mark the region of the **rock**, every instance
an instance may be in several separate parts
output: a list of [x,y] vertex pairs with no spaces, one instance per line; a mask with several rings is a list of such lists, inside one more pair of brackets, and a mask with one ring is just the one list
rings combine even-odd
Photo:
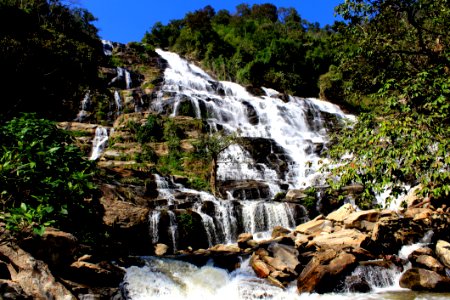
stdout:
[[415,207],[421,203],[423,199],[423,198],[417,195],[417,192],[421,190],[424,187],[421,184],[411,188],[404,197],[403,196],[402,202],[406,203],[406,205],[408,208]]
[[417,221],[423,220],[429,218],[433,213],[433,211],[431,209],[427,208],[409,208],[405,211],[404,216],[404,217],[413,219]]
[[295,232],[310,235],[318,234],[322,231],[327,227],[331,227],[334,225],[331,221],[323,219],[319,219],[315,219],[310,221],[299,225],[296,227]]
[[370,292],[371,288],[369,284],[365,278],[360,276],[354,276],[349,276],[345,278],[345,285],[348,291],[348,292],[355,293],[365,293]]
[[433,256],[434,253],[432,249],[428,247],[422,247],[415,250],[408,256],[408,260],[411,261],[415,261],[419,256],[424,255]]
[[287,235],[291,233],[291,231],[290,230],[285,228],[281,226],[275,226],[272,231],[271,237],[274,238],[275,238]]
[[347,218],[351,213],[355,212],[355,208],[349,203],[342,205],[338,210],[337,210],[329,214],[326,218],[328,220],[335,222],[343,222],[345,218]]
[[250,264],[256,275],[261,278],[267,278],[270,274],[270,270],[266,263],[265,263],[262,261],[256,256],[252,256],[251,261],[250,259]]
[[356,262],[355,256],[344,252],[339,252],[329,249],[325,251],[317,253],[305,267],[297,279],[297,288],[299,293],[303,293],[306,292],[311,293],[313,292],[324,293],[333,291],[336,287],[337,283],[342,276],[354,269]]
[[45,262],[52,268],[62,268],[69,265],[74,259],[75,252],[77,251],[78,243],[76,237],[69,233],[61,231],[60,230],[48,227],[42,236],[35,236],[32,238],[24,240],[20,243],[20,247],[31,254],[34,257]]
[[19,284],[10,280],[8,280],[0,279],[0,299],[5,300],[32,300],[33,298],[25,293]]
[[2,244],[0,246],[0,254],[8,260],[15,267],[10,269],[12,281],[18,284],[22,289],[24,293],[30,296],[34,299],[71,299],[76,300],[75,296],[60,283],[56,281],[56,280],[45,263],[39,260],[34,259],[33,257],[19,247]]
[[442,276],[437,273],[436,272],[419,268],[412,268],[403,273],[400,279],[400,287],[406,288],[417,291],[447,292],[450,292],[450,278]]
[[285,198],[287,201],[296,202],[308,197],[308,196],[303,189],[292,189],[288,191],[285,197]]
[[374,222],[378,221],[378,220],[380,216],[380,211],[375,209],[371,209],[373,210],[366,210],[355,212],[349,215],[344,221],[344,225],[348,228],[352,228],[352,225],[357,222],[365,221]]
[[168,246],[164,244],[159,243],[155,245],[155,255],[160,256],[162,256],[167,253],[167,252],[169,248]]
[[300,263],[298,259],[299,252],[292,246],[285,245],[276,243],[271,243],[273,244],[269,245],[268,250],[273,253],[273,258],[278,259],[291,270],[296,270],[297,267]]
[[431,270],[435,272],[440,273],[444,272],[444,266],[435,258],[431,256],[427,255],[422,255],[418,256],[414,263],[414,265],[420,268],[423,268]]
[[435,251],[438,258],[447,268],[450,268],[450,243],[447,243],[449,242],[443,240],[439,240],[436,245],[436,249]]
[[324,249],[332,249],[339,250],[347,248],[363,248],[367,249],[370,245],[370,238],[366,235],[357,230],[351,229],[344,229],[335,233],[319,235],[313,238],[313,242],[321,248]]
[[249,246],[248,243],[251,240],[253,240],[253,235],[250,233],[240,233],[237,240],[238,245],[241,249],[245,249]]
[[271,284],[283,289],[286,287],[279,281],[279,280],[272,276],[268,276],[267,279]]
[[354,183],[356,184],[351,184],[341,188],[341,191],[344,192],[349,195],[356,195],[362,193],[364,190],[364,186],[360,184]]
[[229,192],[233,197],[234,199],[247,200],[266,199],[270,199],[270,190],[269,186],[265,183],[260,181],[253,180],[237,181],[230,180],[226,181],[219,182],[219,190],[222,195],[227,195]]
[[233,244],[226,245],[220,244],[218,244],[208,249],[212,252],[225,253],[231,254],[234,253],[236,254],[241,252],[241,250],[237,245]]
[[124,270],[113,265],[107,262],[94,263],[83,261],[77,261],[71,264],[69,279],[75,281],[75,282],[89,285],[117,287],[123,280],[125,274]]

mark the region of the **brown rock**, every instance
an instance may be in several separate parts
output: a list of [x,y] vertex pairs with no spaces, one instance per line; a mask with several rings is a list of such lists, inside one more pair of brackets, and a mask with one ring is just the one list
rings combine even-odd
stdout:
[[450,292],[450,278],[442,276],[437,273],[436,272],[419,268],[413,268],[408,270],[401,276],[400,281],[400,287],[406,288],[417,291],[421,291],[446,292]]
[[251,240],[253,240],[253,235],[250,233],[241,233],[238,237],[237,242],[239,247],[243,249],[245,249],[249,247],[248,242]]
[[380,211],[378,210],[373,209],[371,210],[367,210],[363,211],[355,212],[351,214],[345,218],[344,223],[345,227],[348,228],[353,228],[360,227],[360,223],[363,221],[374,222],[378,221],[378,220],[380,216]]
[[125,271],[107,262],[93,263],[88,262],[84,261],[78,261],[71,264],[70,279],[79,283],[87,284],[91,284],[95,283],[95,285],[100,286],[111,286],[115,287],[119,285],[122,281],[125,274]]
[[351,213],[355,212],[355,208],[349,203],[342,205],[338,210],[337,210],[329,214],[326,218],[328,220],[335,222],[343,222],[345,218],[347,218]]
[[436,249],[435,251],[438,258],[447,268],[450,268],[450,243],[447,243],[449,242],[443,240],[439,240],[436,245]]
[[0,252],[3,257],[7,258],[15,267],[10,269],[12,281],[20,285],[25,294],[29,295],[34,299],[40,300],[53,299],[76,299],[73,294],[54,278],[47,266],[44,262],[37,260],[17,246],[11,246],[4,244],[0,246]]
[[281,226],[275,226],[272,231],[271,237],[274,238],[276,238],[290,234],[291,232],[290,230],[285,228]]
[[295,248],[294,246],[290,246],[276,243],[272,243],[268,248],[268,250],[272,252],[274,258],[279,260],[292,271],[296,269],[299,264],[300,263],[298,259],[299,253]]
[[431,209],[427,208],[409,208],[405,211],[404,215],[405,217],[410,218],[416,220],[421,220],[429,218],[432,214],[433,212]]
[[250,259],[250,264],[256,275],[261,278],[267,278],[270,274],[270,270],[266,263],[265,263],[258,258],[254,256],[253,256],[251,260]]
[[438,273],[442,273],[444,270],[444,266],[435,258],[431,256],[427,255],[419,255],[415,261],[415,265],[419,267],[419,268],[423,268],[431,270]]
[[218,244],[208,249],[212,252],[229,253],[229,254],[234,253],[240,253],[241,251],[241,250],[237,245],[233,244],[228,245]]
[[285,198],[288,201],[298,201],[307,197],[309,196],[301,189],[292,189],[287,192]]
[[155,255],[160,256],[162,256],[167,253],[167,252],[169,248],[168,246],[164,244],[159,243],[155,245]]
[[295,231],[302,234],[312,235],[314,234],[318,234],[324,230],[324,228],[328,227],[332,227],[332,222],[328,220],[320,219],[318,220],[314,220],[301,224],[300,225],[296,227]]
[[357,230],[351,229],[345,229],[334,233],[321,235],[316,236],[313,240],[316,245],[323,249],[332,249],[339,250],[347,248],[366,248],[370,242],[370,238],[366,235]]
[[0,299],[5,300],[13,299],[24,300],[32,300],[32,297],[24,293],[24,292],[20,285],[16,282],[9,280],[0,279]]

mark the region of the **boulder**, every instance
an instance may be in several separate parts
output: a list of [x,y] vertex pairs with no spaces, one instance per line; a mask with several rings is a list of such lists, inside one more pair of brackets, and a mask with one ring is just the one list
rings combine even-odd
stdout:
[[338,252],[332,249],[329,249],[322,252],[317,253],[305,267],[297,279],[297,288],[299,293],[308,292],[308,293],[315,292],[321,293],[332,292],[336,287],[339,281],[348,273],[353,270],[356,265],[356,257],[343,251]]
[[251,240],[253,240],[253,235],[250,233],[240,233],[237,240],[238,245],[241,249],[245,249],[249,247],[248,242]]
[[10,268],[11,278],[14,283],[18,284],[25,294],[30,296],[34,299],[71,299],[76,300],[75,296],[63,285],[57,281],[50,271],[47,265],[43,261],[34,259],[32,256],[20,248],[14,245],[0,244],[0,255],[7,259],[15,268]]
[[349,276],[345,278],[345,287],[347,288],[348,292],[355,293],[366,293],[371,291],[371,288],[369,284],[365,278],[360,276],[352,275],[354,276]]
[[291,230],[285,228],[281,226],[275,226],[272,231],[271,237],[274,238],[282,237],[283,236],[287,235],[291,233]]
[[21,286],[16,282],[9,280],[0,279],[0,299],[5,300],[31,300],[33,299],[30,295],[25,294]]
[[241,250],[237,245],[233,244],[226,245],[220,244],[218,244],[208,249],[212,252],[227,254],[236,254],[241,252]]
[[343,230],[329,234],[318,235],[314,237],[313,242],[318,246],[323,249],[332,249],[339,250],[347,248],[366,248],[370,246],[370,239],[368,235],[364,234],[357,230],[353,229],[343,229]]
[[400,279],[400,287],[406,288],[417,291],[447,292],[450,292],[450,278],[442,276],[437,273],[433,271],[428,270],[419,268],[412,268],[403,273]]
[[326,218],[328,220],[335,222],[343,222],[345,218],[347,218],[351,213],[355,212],[355,209],[352,204],[348,203],[342,206],[337,210],[329,214]]
[[92,263],[85,261],[77,261],[72,263],[68,275],[70,280],[80,283],[89,285],[104,286],[117,287],[123,280],[125,274],[124,270],[111,264],[107,262]]
[[260,259],[259,258],[258,256],[254,255],[253,255],[250,261],[250,264],[256,275],[261,278],[267,278],[270,274],[270,270],[268,265]]
[[45,262],[52,268],[61,268],[69,265],[74,259],[74,255],[78,248],[78,242],[75,236],[69,233],[61,231],[60,230],[48,227],[45,231],[42,236],[35,236],[20,243],[20,247],[31,254],[34,257]]
[[299,253],[297,249],[296,250],[294,246],[290,246],[276,243],[272,243],[268,248],[269,251],[272,252],[274,258],[279,260],[290,269],[292,270],[296,270],[296,269],[300,262],[299,263],[298,257]]
[[331,221],[320,218],[316,218],[308,222],[301,224],[296,227],[295,232],[308,235],[313,235],[318,234],[327,228],[332,228],[333,224]]
[[361,227],[361,222],[365,221],[370,222],[377,222],[380,216],[380,211],[378,210],[373,209],[371,210],[367,210],[355,212],[351,214],[345,218],[344,223],[345,227],[348,228],[357,228]]
[[167,252],[169,248],[168,246],[164,244],[159,243],[155,245],[155,255],[160,256],[162,256],[167,253]]
[[444,272],[444,266],[435,258],[431,256],[427,255],[419,255],[414,262],[414,265],[420,268],[423,268],[431,270],[435,272],[440,273]]
[[417,221],[428,219],[433,213],[433,211],[429,208],[408,208],[404,213],[404,217],[413,219]]
[[439,240],[436,245],[436,249],[435,251],[438,258],[445,266],[445,267],[450,268],[450,243],[446,241],[442,240]]
[[286,194],[285,198],[287,201],[296,202],[308,197],[308,196],[303,189],[290,189]]

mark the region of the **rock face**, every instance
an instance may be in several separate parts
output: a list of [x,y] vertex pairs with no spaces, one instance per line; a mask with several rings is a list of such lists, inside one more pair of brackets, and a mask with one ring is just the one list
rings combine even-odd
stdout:
[[5,244],[0,245],[0,252],[2,256],[7,258],[8,260],[15,267],[9,269],[12,281],[18,284],[25,294],[31,296],[33,299],[44,300],[48,299],[75,300],[75,296],[63,285],[56,280],[45,263],[39,260],[34,259],[31,255],[19,248],[14,246],[9,246]]
[[400,279],[400,287],[406,288],[417,291],[423,291],[446,292],[450,292],[450,278],[442,276],[435,272],[429,270],[418,268],[413,268],[408,270],[404,273]]
[[357,230],[351,229],[344,229],[334,233],[328,234],[318,235],[313,239],[314,243],[323,249],[329,249],[340,250],[346,248],[367,248],[370,242],[370,238],[366,235]]

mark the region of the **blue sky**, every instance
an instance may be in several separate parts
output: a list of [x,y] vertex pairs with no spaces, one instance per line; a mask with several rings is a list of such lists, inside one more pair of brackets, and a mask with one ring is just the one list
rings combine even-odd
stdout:
[[220,0],[161,0],[157,1],[151,0],[77,0],[77,5],[87,9],[99,19],[95,24],[100,30],[99,34],[104,39],[125,43],[132,41],[140,41],[145,33],[158,21],[166,24],[173,19],[181,19],[188,12],[200,9],[207,5],[211,5],[217,11],[221,9],[226,9],[233,13],[237,5],[242,3],[253,4],[272,3],[278,7],[294,7],[299,13],[301,17],[311,22],[319,22],[322,26],[326,24],[332,24],[334,21],[334,7],[344,0],[288,0],[270,1]]

